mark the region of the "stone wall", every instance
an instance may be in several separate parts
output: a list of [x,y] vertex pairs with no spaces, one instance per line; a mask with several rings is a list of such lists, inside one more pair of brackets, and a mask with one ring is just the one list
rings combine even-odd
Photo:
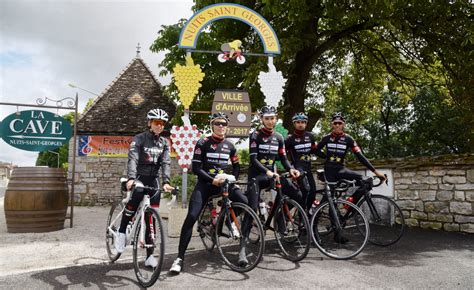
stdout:
[[[379,169],[391,169],[393,174],[394,192],[394,199],[403,211],[407,226],[436,229],[442,230],[474,233],[474,153],[465,155],[450,155],[430,157],[382,160],[373,161],[374,166]],[[351,167],[355,169],[361,169],[360,165],[353,163]]]
[[[120,198],[120,183],[119,181],[121,177],[126,177],[126,171],[127,157],[96,157],[76,156],[76,170],[74,179],[75,185],[75,194],[74,199],[77,205],[106,205]],[[172,158],[171,175],[181,174],[181,170],[175,158]],[[70,178],[72,174],[72,149],[69,152],[69,170],[68,174]],[[72,148],[72,138],[69,146]]]

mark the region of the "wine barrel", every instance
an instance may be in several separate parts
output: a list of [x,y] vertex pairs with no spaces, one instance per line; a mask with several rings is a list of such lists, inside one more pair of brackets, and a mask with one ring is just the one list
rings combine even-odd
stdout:
[[42,232],[47,232],[60,230],[64,228],[64,222],[66,217],[68,201],[68,190],[66,174],[64,170],[60,168],[36,167],[15,167],[13,171],[5,192],[4,205],[7,227],[7,231],[11,233]]

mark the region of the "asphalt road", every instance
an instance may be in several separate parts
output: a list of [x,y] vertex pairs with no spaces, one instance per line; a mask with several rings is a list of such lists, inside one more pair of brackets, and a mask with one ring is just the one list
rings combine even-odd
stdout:
[[[264,260],[253,271],[246,273],[237,273],[230,270],[223,264],[217,251],[210,253],[203,250],[190,253],[186,255],[184,272],[177,276],[169,275],[167,271],[171,265],[174,256],[167,256],[159,279],[153,288],[191,288],[195,289],[222,288],[340,288],[405,288],[474,289],[474,235],[417,229],[410,229],[398,244],[385,248],[367,246],[360,255],[350,261],[337,261],[322,256],[316,248],[312,248],[307,258],[299,263],[294,263],[286,260],[279,255],[277,245],[272,243],[267,245]],[[79,266],[0,277],[0,289],[105,289],[120,288],[131,289],[139,288],[130,261],[120,261],[114,264],[105,263]]]

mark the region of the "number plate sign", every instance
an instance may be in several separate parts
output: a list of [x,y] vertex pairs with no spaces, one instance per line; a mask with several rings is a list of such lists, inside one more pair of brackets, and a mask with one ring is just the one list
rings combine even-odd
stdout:
[[248,137],[251,125],[252,111],[248,92],[240,90],[217,90],[216,89],[212,106],[212,113],[223,112],[229,116],[230,121],[229,126],[229,130],[227,133],[227,137]]

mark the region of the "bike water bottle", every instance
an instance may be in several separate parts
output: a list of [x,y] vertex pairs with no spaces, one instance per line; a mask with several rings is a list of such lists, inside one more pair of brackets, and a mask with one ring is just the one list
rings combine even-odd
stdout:
[[132,225],[132,221],[130,221],[127,226],[126,229],[126,244],[128,244],[131,238]]
[[268,213],[266,203],[263,201],[259,203],[260,211],[261,215],[263,215],[266,219],[268,215]]
[[320,201],[316,199],[313,202],[311,207],[309,211],[309,215],[313,215],[316,211],[317,207],[320,205]]

